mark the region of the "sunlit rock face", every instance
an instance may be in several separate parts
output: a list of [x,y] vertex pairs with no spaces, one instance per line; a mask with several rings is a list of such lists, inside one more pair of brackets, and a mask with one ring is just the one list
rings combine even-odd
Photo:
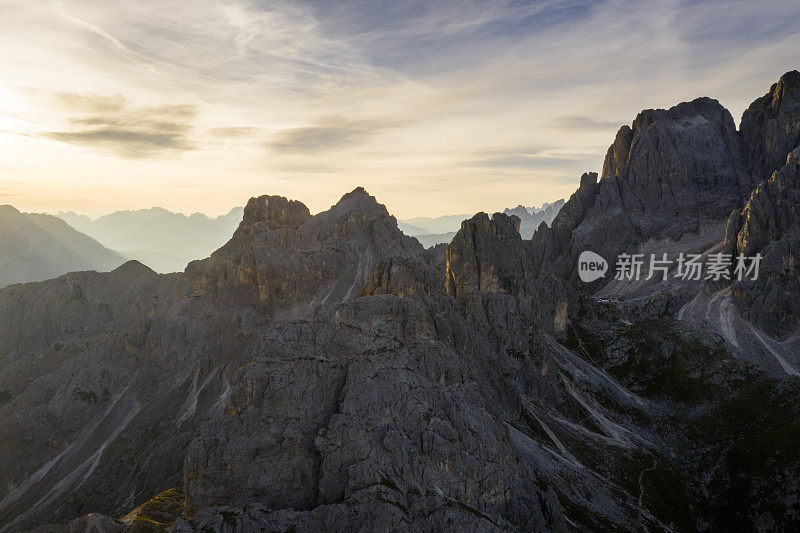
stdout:
[[800,293],[800,148],[796,148],[788,157],[785,165],[756,187],[743,210],[734,212],[729,219],[729,230],[726,239],[726,247],[735,254],[751,258],[758,254],[763,256],[758,280],[748,280],[735,284],[734,295],[739,309],[765,330],[780,336],[795,332],[800,314],[800,302],[797,297]]
[[795,70],[786,73],[770,89],[768,93],[754,101],[743,114],[739,134],[743,154],[745,169],[751,175],[753,186],[769,178],[773,172],[779,169],[785,164],[787,155],[800,144],[800,72]]

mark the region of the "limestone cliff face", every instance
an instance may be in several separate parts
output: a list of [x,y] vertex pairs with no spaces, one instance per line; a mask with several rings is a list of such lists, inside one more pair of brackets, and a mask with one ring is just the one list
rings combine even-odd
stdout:
[[619,156],[625,163],[617,174],[618,189],[622,202],[640,233],[677,236],[686,229],[686,221],[695,221],[705,218],[724,218],[729,212],[731,206],[741,205],[743,190],[749,189],[749,181],[739,162],[736,131],[731,115],[716,100],[701,98],[680,104],[668,110],[647,110],[639,114],[632,124],[633,135],[628,157]]
[[255,344],[253,332],[263,326],[263,320],[247,306],[221,308],[195,297],[182,274],[160,275],[133,260],[108,273],[78,272],[43,282],[11,286],[0,291],[0,405],[0,481],[0,527],[10,531],[27,530],[36,525],[66,521],[94,510],[117,517],[162,491],[182,484],[182,453],[199,421],[225,412],[226,385]]
[[680,104],[668,110],[645,110],[637,116],[629,130],[621,129],[607,156],[600,185],[598,207],[592,215],[597,216],[599,211],[622,209],[637,235],[644,238],[655,236],[679,237],[683,232],[694,230],[699,220],[725,218],[732,208],[742,204],[742,190],[748,190],[749,181],[741,166],[735,128],[731,115],[716,100],[700,98],[693,101]]
[[559,252],[564,250],[571,237],[573,232],[584,220],[596,202],[598,190],[597,173],[589,172],[582,175],[579,182],[579,188],[571,196],[554,220],[551,226],[555,241],[560,245]]
[[800,144],[800,72],[794,70],[783,75],[778,82],[772,85],[768,93],[754,101],[743,114],[739,134],[745,168],[751,176],[754,185],[770,178],[773,173],[784,165],[787,155]]
[[625,166],[629,158],[631,146],[634,136],[633,130],[628,125],[623,125],[617,132],[614,142],[609,148],[605,157],[601,176],[604,178],[612,177],[618,175]]
[[[334,279],[362,258],[357,275],[346,283],[362,289],[336,295],[299,317],[275,320],[252,355],[253,361],[238,372],[233,382],[227,416],[205,422],[188,448],[184,468],[187,520],[178,525],[188,531],[215,522],[222,506],[228,506],[238,522],[252,527],[347,530],[353,523],[369,529],[439,529],[449,522],[465,529],[503,529],[538,528],[557,531],[566,529],[556,494],[548,489],[534,500],[526,496],[535,468],[509,437],[505,425],[488,414],[497,404],[514,413],[521,398],[558,396],[555,372],[536,379],[549,356],[540,352],[542,342],[530,304],[524,299],[526,250],[518,233],[519,218],[496,214],[491,220],[483,213],[466,222],[446,253],[446,265],[435,258],[442,250],[423,251],[416,241],[400,236],[392,218],[360,189],[346,196],[330,211],[316,215],[297,228],[301,245],[304,234],[314,235],[318,248],[311,249],[318,268],[331,257],[328,247],[349,252],[348,263],[335,263]],[[500,379],[501,374],[514,381],[509,393],[493,389],[477,395],[469,390],[474,379]],[[322,285],[315,298],[326,298],[332,289]],[[446,291],[471,309],[454,306]],[[277,252],[271,248],[259,251],[261,259]],[[265,238],[255,232],[250,242]]]

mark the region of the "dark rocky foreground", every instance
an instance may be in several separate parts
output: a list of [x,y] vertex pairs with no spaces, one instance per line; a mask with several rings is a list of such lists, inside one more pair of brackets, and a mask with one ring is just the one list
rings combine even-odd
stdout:
[[[10,286],[0,292],[0,524],[7,531],[320,531],[379,530],[662,531],[796,530],[800,525],[800,351],[798,340],[800,200],[800,74],[791,71],[748,109],[738,132],[728,111],[706,97],[665,110],[646,110],[619,132],[608,153],[601,178],[589,173],[552,223],[523,241],[516,216],[479,214],[464,223],[449,245],[427,249],[398,230],[395,219],[361,188],[348,193],[331,209],[312,217],[302,203],[275,196],[252,198],[232,239],[209,258],[191,263],[183,274],[159,275],[132,261],[110,273],[78,272],[40,283]],[[600,281],[583,286],[573,271],[578,253],[588,247],[610,260],[621,251],[740,251],[764,254],[763,276],[755,281],[705,283]]]

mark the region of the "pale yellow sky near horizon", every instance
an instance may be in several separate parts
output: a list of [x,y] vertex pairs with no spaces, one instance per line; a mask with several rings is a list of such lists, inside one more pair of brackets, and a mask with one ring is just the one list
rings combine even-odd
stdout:
[[732,112],[736,124],[747,104],[767,91],[782,73],[798,67],[798,11],[794,2],[680,4],[672,1],[655,3],[579,2],[332,3],[272,2],[207,0],[162,2],[26,1],[0,0],[0,73],[0,202],[31,212],[74,211],[95,216],[117,210],[158,206],[185,213],[222,214],[260,194],[278,194],[302,201],[314,212],[323,211],[356,186],[363,186],[399,218],[493,211],[522,204],[530,206],[570,196],[584,171],[600,171],[603,157],[619,126],[630,123],[642,108],[666,107],[700,96],[715,97]]

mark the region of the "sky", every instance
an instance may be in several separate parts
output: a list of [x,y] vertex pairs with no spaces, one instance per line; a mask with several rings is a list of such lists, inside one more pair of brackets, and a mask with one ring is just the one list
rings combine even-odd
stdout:
[[744,109],[786,71],[800,68],[800,5],[799,1],[723,2],[413,1],[252,1],[248,0],[134,1],[0,0],[0,204],[8,203],[24,211],[51,212],[70,210],[95,216],[116,210],[160,206],[176,211],[222,214],[260,194],[278,194],[303,201],[314,212],[326,209],[348,191],[361,184],[399,218],[501,210],[521,204],[530,206],[570,196],[584,171],[600,171],[605,153],[620,125],[630,124],[641,109],[671,106],[703,95],[718,99],[738,122]]

